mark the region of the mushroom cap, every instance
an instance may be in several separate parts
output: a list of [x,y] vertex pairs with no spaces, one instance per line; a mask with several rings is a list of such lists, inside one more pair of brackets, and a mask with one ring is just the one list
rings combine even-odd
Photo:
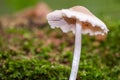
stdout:
[[64,32],[66,32],[73,31],[71,32],[75,33],[75,30],[76,22],[82,26],[82,33],[85,34],[96,35],[100,34],[98,35],[103,35],[107,33],[109,31],[106,26],[101,20],[96,17],[86,8],[82,6],[76,6],[74,7],[73,7],[69,9],[56,10],[52,12],[47,15],[48,22],[51,26],[51,28],[55,28],[55,27],[59,28]]

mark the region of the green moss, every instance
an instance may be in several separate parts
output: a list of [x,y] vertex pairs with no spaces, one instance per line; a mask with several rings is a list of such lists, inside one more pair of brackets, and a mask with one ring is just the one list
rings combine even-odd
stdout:
[[[60,36],[63,34],[63,33],[59,31],[61,30],[56,31],[57,34],[59,32],[60,37],[54,37],[49,35],[54,31],[49,29],[48,28],[48,27],[45,28],[41,31],[45,31],[43,36],[45,36],[42,38],[35,34],[34,30],[29,31],[27,28],[20,28],[20,32],[17,28],[9,29],[4,30],[5,34],[5,35],[0,36],[0,79],[3,80],[23,80],[21,79],[28,80],[68,80],[68,79],[70,72],[72,62],[72,58],[73,54],[72,55],[74,45],[71,42],[75,40],[73,38],[72,41],[66,41],[66,39],[70,37],[70,38],[75,36],[71,35],[67,35]],[[82,44],[81,61],[79,66],[79,70],[77,79],[80,80],[119,80],[120,78],[120,74],[119,76],[120,70],[120,45],[119,47],[120,41],[120,36],[119,32],[120,28],[120,24],[118,23],[113,23],[112,25],[108,23],[108,24],[110,31],[105,41],[99,42],[99,46],[94,46],[95,38],[91,37],[89,37],[86,35],[83,36]],[[54,39],[52,38],[58,39],[56,40],[60,39],[61,42],[57,47],[54,43],[50,44],[47,45],[47,39]],[[46,32],[50,32],[48,36]],[[61,40],[64,39],[64,41]]]
[[49,62],[41,60],[33,59],[29,59],[31,60],[12,60],[5,62],[3,66],[1,66],[0,71],[1,71],[0,76],[1,76],[0,79],[5,80],[17,80],[15,79],[20,80],[22,79],[27,80],[34,80],[32,79],[38,80],[36,79],[43,80],[51,80],[64,79],[68,77],[70,70],[70,68],[68,67],[66,67],[62,65],[56,64],[52,64]]

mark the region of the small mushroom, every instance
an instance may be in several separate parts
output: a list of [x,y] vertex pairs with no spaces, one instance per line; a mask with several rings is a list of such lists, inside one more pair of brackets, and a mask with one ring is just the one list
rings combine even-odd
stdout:
[[69,9],[56,10],[52,12],[47,15],[48,22],[51,26],[51,28],[56,28],[54,27],[60,28],[63,32],[68,33],[66,32],[72,31],[75,35],[75,43],[74,54],[73,59],[71,72],[69,80],[76,80],[77,72],[78,72],[78,68],[80,60],[81,46],[81,37],[82,39],[81,35],[82,33],[84,34],[88,34],[92,36],[93,35],[102,35],[107,34],[108,30],[109,31],[106,26],[101,20],[96,17],[86,8],[82,6],[76,6],[74,7],[73,7]]

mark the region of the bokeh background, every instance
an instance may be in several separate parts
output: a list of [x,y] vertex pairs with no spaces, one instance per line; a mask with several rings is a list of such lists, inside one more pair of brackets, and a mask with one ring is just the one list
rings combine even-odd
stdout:
[[[109,30],[110,30],[108,34],[104,36],[94,36],[90,37],[89,35],[83,35],[82,43],[81,60],[78,73],[77,80],[120,80],[120,25],[120,0],[0,0],[0,80],[68,80],[71,68],[72,60],[73,56],[74,42],[74,36],[71,32],[67,33],[68,34],[64,33],[59,29],[51,29],[46,19],[46,14],[53,10],[67,8],[69,8],[76,5],[81,5],[86,7],[94,14],[102,20],[107,26]],[[38,7],[35,6],[38,5]]]
[[98,0],[100,1],[92,0],[93,1],[87,0],[68,0],[70,1],[66,0],[58,0],[60,1],[52,0],[53,1],[47,0],[21,0],[23,1],[19,0],[1,0],[0,3],[0,14],[9,13],[13,13],[20,10],[24,9],[24,8],[33,6],[39,2],[43,1],[47,3],[52,9],[56,9],[69,8],[76,5],[81,5],[86,7],[91,11],[98,16],[100,16],[109,17],[113,19],[117,19],[117,21],[120,17],[120,1],[118,0]]

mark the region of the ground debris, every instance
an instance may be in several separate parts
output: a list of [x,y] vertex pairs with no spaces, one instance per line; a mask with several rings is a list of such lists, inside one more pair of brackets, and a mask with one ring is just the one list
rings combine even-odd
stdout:
[[0,27],[31,27],[29,28],[34,27],[43,26],[47,23],[46,16],[51,10],[45,2],[41,2],[36,5],[34,6],[36,7],[28,8],[27,8],[23,10],[12,15],[8,15],[0,18]]

